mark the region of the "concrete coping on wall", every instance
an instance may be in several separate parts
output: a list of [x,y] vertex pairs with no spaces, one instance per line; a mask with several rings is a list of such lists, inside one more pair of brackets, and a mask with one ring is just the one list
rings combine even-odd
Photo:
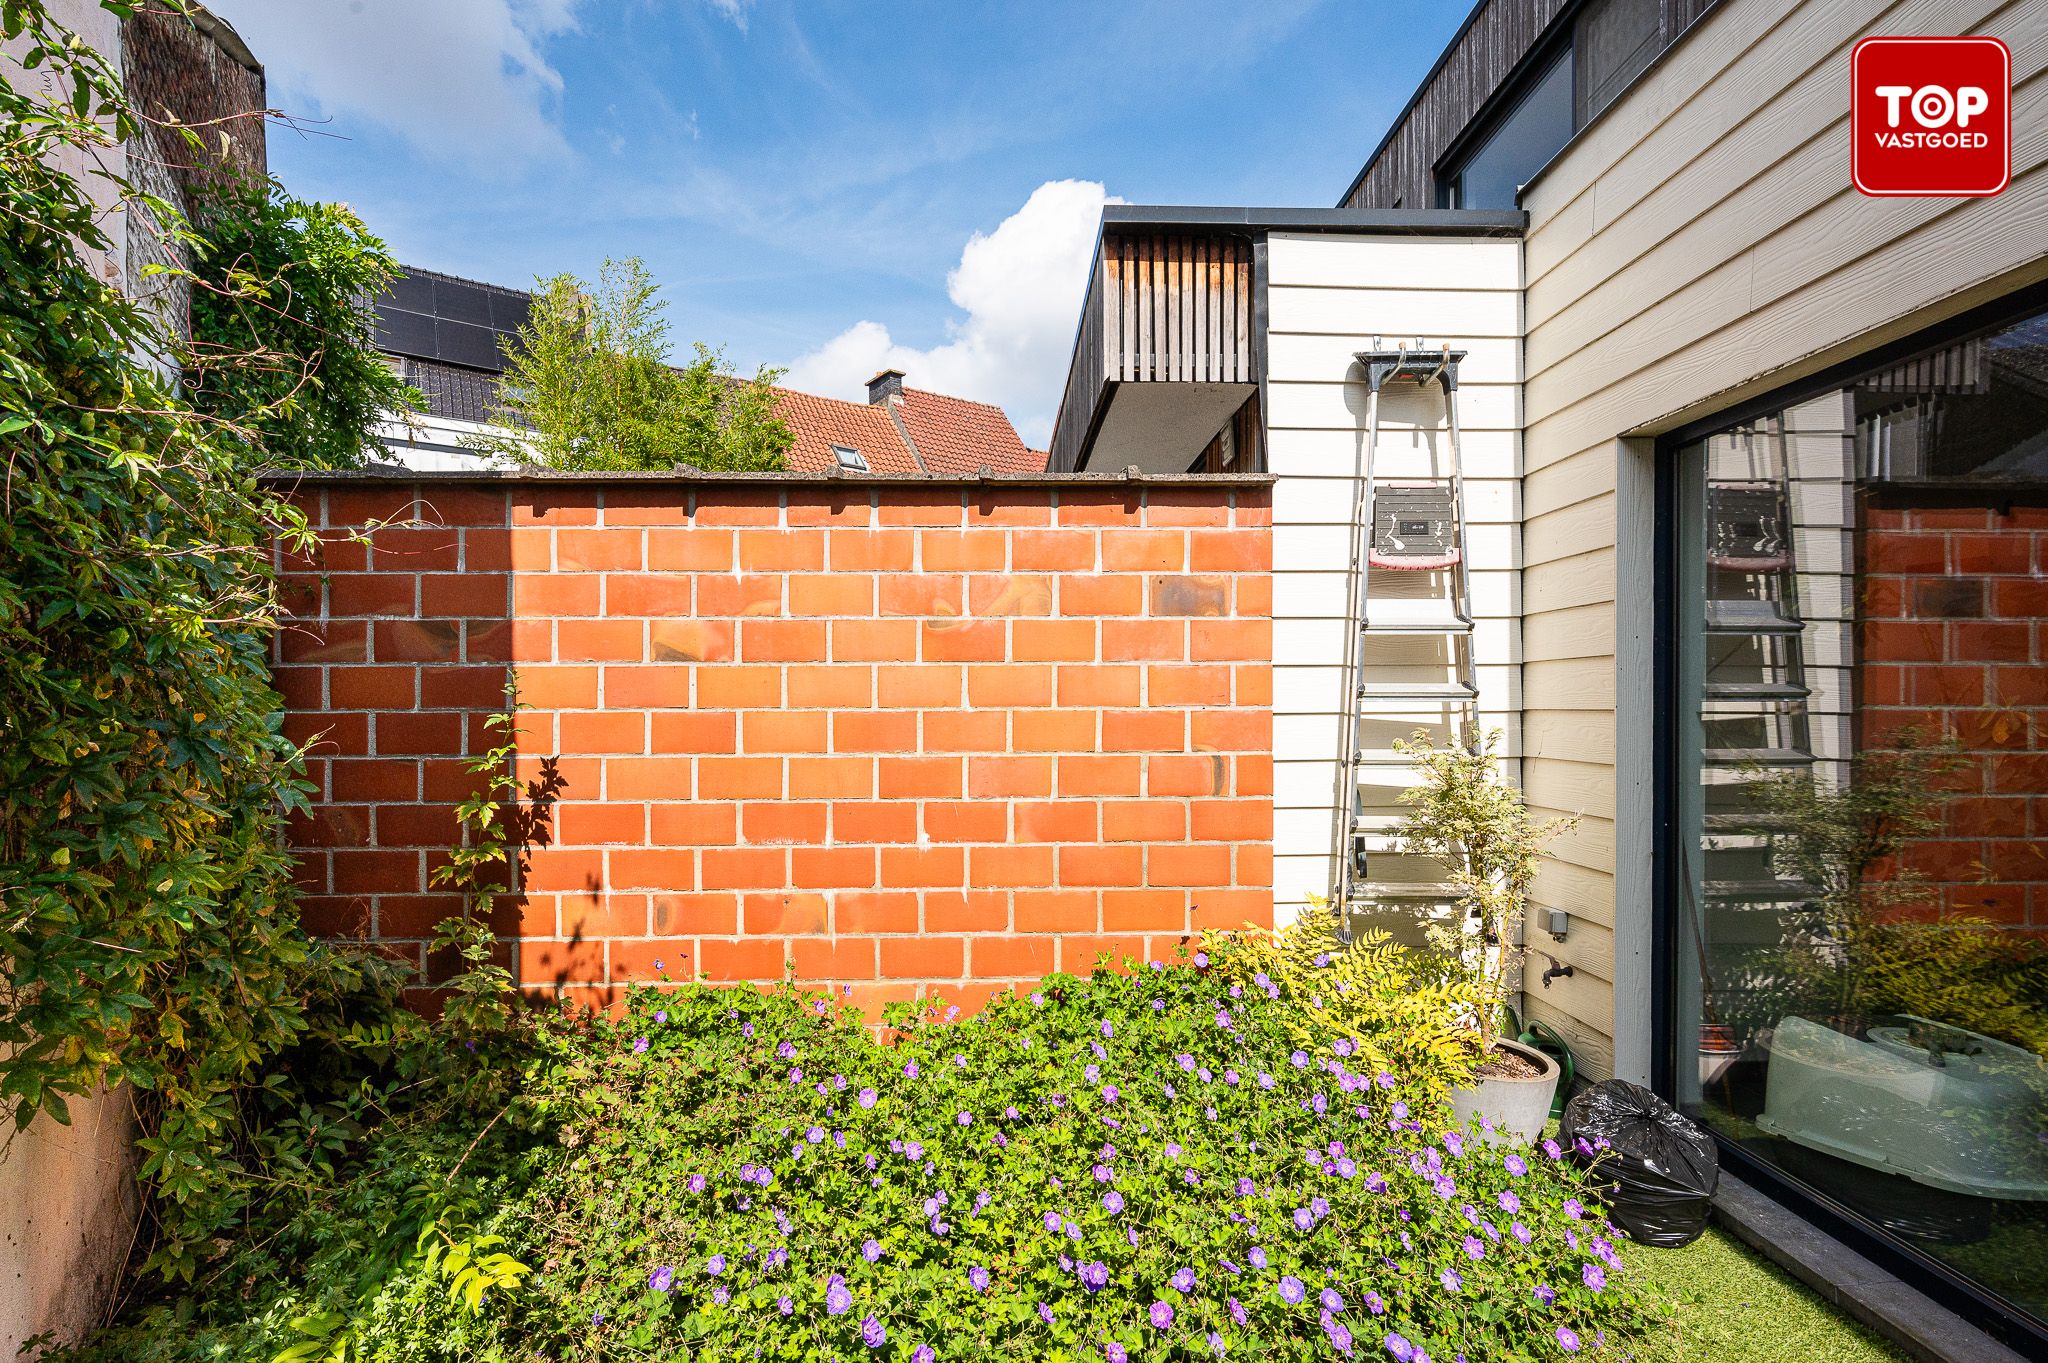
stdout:
[[691,469],[599,472],[529,469],[411,470],[391,465],[349,470],[274,471],[259,475],[264,485],[284,487],[409,484],[472,485],[578,485],[772,487],[826,488],[845,491],[874,487],[888,489],[1104,489],[1121,487],[1230,490],[1270,488],[1277,480],[1271,473],[1144,473],[1133,467],[1120,472],[983,473],[966,475],[873,473],[849,474],[833,471],[719,472]]

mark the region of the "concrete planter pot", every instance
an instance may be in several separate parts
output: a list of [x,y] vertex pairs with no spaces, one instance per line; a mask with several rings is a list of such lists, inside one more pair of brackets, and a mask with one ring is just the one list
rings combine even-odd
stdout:
[[1491,1122],[1491,1130],[1482,1129],[1482,1138],[1492,1145],[1532,1144],[1540,1135],[1546,1123],[1561,1070],[1555,1059],[1529,1046],[1505,1039],[1495,1042],[1495,1050],[1510,1052],[1541,1068],[1541,1074],[1527,1077],[1481,1077],[1471,1086],[1455,1090],[1449,1095],[1459,1123],[1469,1123],[1476,1117],[1484,1117]]

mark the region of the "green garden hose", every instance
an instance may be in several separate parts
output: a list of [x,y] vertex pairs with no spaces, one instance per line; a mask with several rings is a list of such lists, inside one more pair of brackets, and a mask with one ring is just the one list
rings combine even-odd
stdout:
[[1569,1045],[1555,1029],[1539,1020],[1531,1020],[1518,1035],[1518,1041],[1544,1052],[1559,1063],[1561,1070],[1551,1109],[1551,1117],[1561,1117],[1571,1094],[1575,1073],[1575,1061]]

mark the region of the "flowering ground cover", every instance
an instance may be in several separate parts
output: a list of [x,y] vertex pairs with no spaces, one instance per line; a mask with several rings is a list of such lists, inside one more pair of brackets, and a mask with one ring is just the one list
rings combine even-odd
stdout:
[[[1303,1035],[1317,980],[1275,981],[1225,944],[1218,956],[1047,982],[1033,995],[1000,998],[976,1017],[901,1016],[887,1045],[824,996],[678,985],[636,991],[621,1017],[549,1029],[512,1121],[479,1107],[371,1133],[365,1155],[278,1225],[259,1228],[194,1291],[137,1313],[84,1357],[133,1359],[870,1359],[920,1363],[965,1359],[1395,1359],[1403,1363],[1631,1356],[1658,1328],[1662,1307],[1631,1270],[1563,1150],[1498,1147],[1442,1124],[1441,1090],[1381,1068],[1352,1037]],[[389,1245],[411,1237],[427,1249],[383,1270]],[[443,1209],[425,1229],[398,1210],[424,1199]]]

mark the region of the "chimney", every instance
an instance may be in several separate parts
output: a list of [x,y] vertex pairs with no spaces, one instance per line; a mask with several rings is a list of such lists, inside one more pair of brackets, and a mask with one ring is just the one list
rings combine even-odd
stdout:
[[900,401],[903,396],[905,373],[896,369],[886,369],[877,373],[867,381],[870,405],[881,405],[893,398]]

